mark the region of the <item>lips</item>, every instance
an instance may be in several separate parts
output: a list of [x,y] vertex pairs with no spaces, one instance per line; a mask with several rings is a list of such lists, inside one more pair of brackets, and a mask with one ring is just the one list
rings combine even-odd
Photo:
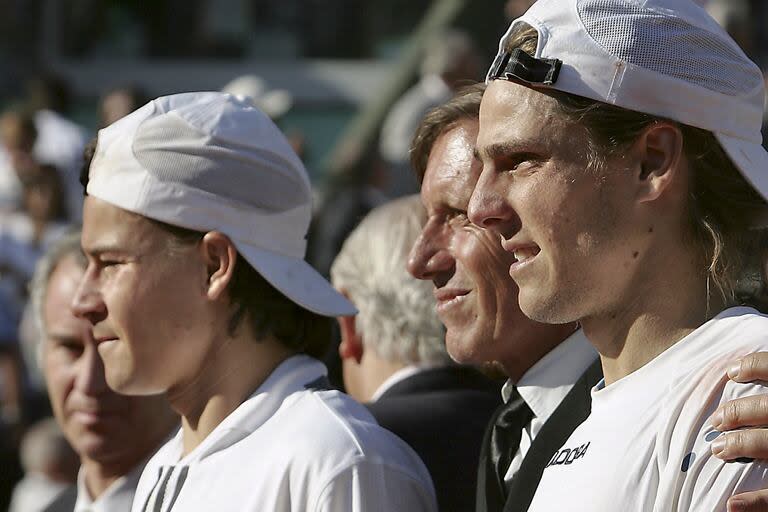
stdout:
[[471,291],[467,289],[451,288],[441,288],[434,291],[434,295],[437,302],[437,308],[438,312],[459,304],[464,301],[464,300]]
[[530,264],[538,255],[541,251],[540,247],[533,243],[526,243],[514,242],[510,240],[502,240],[502,246],[504,250],[512,254],[515,260],[510,266],[510,274]]

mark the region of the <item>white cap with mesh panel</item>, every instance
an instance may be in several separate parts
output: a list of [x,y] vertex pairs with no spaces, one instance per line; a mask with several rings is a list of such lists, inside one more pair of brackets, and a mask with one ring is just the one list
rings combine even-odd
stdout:
[[279,130],[268,117],[244,98],[215,92],[177,94],[156,99],[99,132],[97,148],[90,166],[87,193],[120,208],[172,225],[200,231],[220,231],[231,239],[240,254],[270,283],[292,301],[313,312],[327,316],[354,315],[356,309],[304,260],[307,233],[311,217],[311,186],[303,165]]
[[[559,69],[545,79],[537,80],[532,85],[554,89],[632,110],[665,118],[713,132],[725,151],[747,179],[764,198],[768,199],[768,154],[762,146],[762,125],[765,85],[761,71],[703,8],[690,0],[538,0],[524,15],[513,21],[500,43],[498,55],[487,77],[487,81],[497,78],[530,81],[507,70],[504,43],[517,24],[524,22],[536,29],[539,35],[535,58],[558,60]],[[526,61],[522,75],[528,75],[528,68],[538,63]]]

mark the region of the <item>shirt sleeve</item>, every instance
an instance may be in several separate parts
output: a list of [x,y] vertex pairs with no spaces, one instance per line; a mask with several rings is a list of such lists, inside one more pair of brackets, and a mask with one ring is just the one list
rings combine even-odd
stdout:
[[315,506],[311,509],[315,512],[389,512],[393,511],[412,512],[437,512],[436,498],[430,482],[425,482],[406,470],[388,465],[382,462],[364,460],[355,463],[336,474],[321,491]]
[[[685,417],[689,418],[688,425],[687,442],[674,442],[670,445],[686,447],[682,450],[670,452],[676,454],[668,460],[668,474],[662,475],[660,486],[668,486],[666,494],[676,506],[664,509],[680,512],[726,512],[726,501],[734,494],[765,488],[768,484],[768,463],[746,459],[726,462],[714,456],[711,451],[711,443],[722,434],[711,427],[707,420],[718,405],[735,398],[766,393],[768,389],[756,384],[740,384],[727,380],[718,386],[721,392],[713,391],[708,398],[706,408],[700,410],[694,419],[684,406],[680,419],[686,424]],[[685,431],[677,431],[677,438],[685,435]]]

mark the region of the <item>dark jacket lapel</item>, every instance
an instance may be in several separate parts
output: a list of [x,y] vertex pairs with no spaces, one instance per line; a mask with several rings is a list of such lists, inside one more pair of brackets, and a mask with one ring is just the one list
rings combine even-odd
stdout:
[[553,455],[567,440],[575,429],[588,417],[591,410],[591,388],[603,377],[599,358],[584,373],[544,425],[534,440],[522,463],[518,473],[510,484],[508,497],[503,512],[527,512],[545,467]]

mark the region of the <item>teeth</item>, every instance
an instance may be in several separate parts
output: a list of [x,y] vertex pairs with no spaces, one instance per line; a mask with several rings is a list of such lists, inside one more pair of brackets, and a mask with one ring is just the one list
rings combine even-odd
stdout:
[[513,250],[513,255],[518,262],[521,262],[531,258],[539,252],[529,249],[519,249],[514,251]]

